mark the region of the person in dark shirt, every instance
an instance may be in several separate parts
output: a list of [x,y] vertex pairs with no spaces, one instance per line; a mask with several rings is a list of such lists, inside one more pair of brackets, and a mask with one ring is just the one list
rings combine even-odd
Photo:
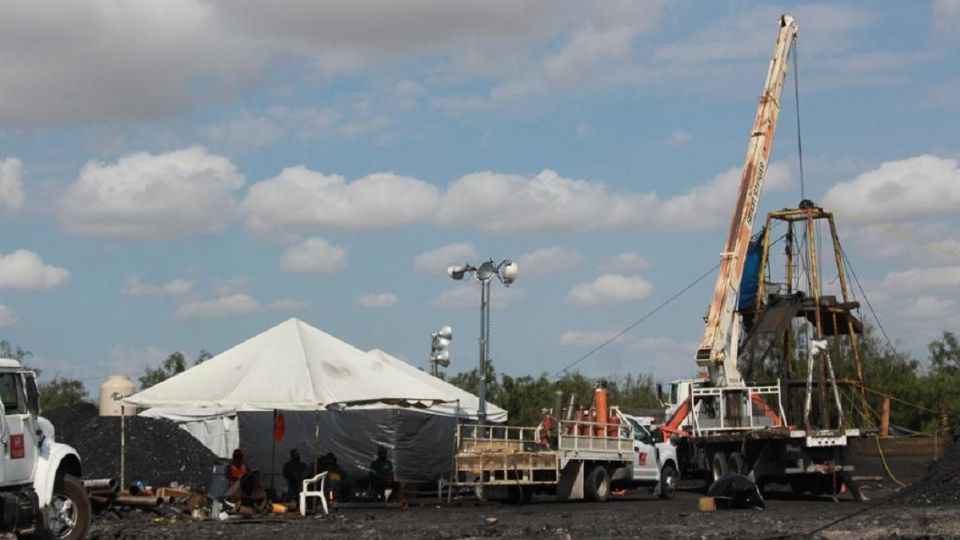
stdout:
[[284,464],[282,471],[283,476],[287,483],[287,490],[286,497],[288,501],[292,501],[297,500],[302,489],[302,485],[307,473],[307,465],[303,462],[297,449],[290,450],[290,460]]
[[371,462],[369,470],[370,487],[378,501],[386,500],[386,489],[393,489],[394,473],[393,464],[388,458],[387,447],[380,445],[377,449],[377,458]]

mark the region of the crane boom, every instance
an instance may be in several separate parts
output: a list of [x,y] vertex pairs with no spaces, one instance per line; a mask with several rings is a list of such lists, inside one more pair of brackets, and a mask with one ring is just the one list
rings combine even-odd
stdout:
[[696,353],[697,364],[708,368],[712,384],[716,386],[740,386],[744,384],[737,365],[735,325],[735,308],[754,219],[757,211],[780,109],[780,99],[787,72],[790,48],[796,38],[798,27],[792,16],[784,15],[779,19],[780,30],[763,91],[760,97],[755,121],[749,142],[734,212],[724,250],[708,315],[703,339]]

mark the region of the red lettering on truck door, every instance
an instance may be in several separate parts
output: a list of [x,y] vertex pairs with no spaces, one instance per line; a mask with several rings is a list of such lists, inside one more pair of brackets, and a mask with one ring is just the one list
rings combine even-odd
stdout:
[[25,454],[24,441],[24,434],[12,434],[10,437],[10,455],[12,459],[17,459],[24,458]]

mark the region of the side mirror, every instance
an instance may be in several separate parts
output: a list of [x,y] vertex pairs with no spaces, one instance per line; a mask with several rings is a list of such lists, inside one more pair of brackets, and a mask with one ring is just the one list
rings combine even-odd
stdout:
[[656,383],[656,390],[657,396],[661,403],[665,402],[662,383]]
[[651,438],[654,444],[655,443],[660,443],[664,442],[664,436],[663,432],[658,429],[651,432]]
[[30,414],[36,416],[40,414],[40,396],[35,374],[31,373],[25,374],[25,385],[27,397],[27,407]]

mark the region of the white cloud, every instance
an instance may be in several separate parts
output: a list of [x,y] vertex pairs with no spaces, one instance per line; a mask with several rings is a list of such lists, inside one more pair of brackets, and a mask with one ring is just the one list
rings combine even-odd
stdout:
[[[456,309],[480,309],[480,287],[475,283],[463,283],[442,293],[431,301],[431,305],[441,308]],[[491,306],[503,307],[525,297],[525,290],[514,287],[493,287],[497,290],[491,291]]]
[[358,306],[370,308],[384,308],[389,307],[397,303],[398,299],[396,295],[392,293],[373,293],[360,296],[356,299],[356,303]]
[[960,213],[960,168],[957,160],[941,158],[930,155],[921,155],[903,160],[882,163],[878,168],[861,174],[852,180],[839,183],[829,189],[823,199],[825,207],[851,212],[860,216],[890,220],[922,216],[936,212]]
[[38,254],[28,250],[21,249],[6,255],[0,254],[0,288],[40,290],[47,290],[58,287],[69,279],[70,273],[67,269],[45,264]]
[[919,296],[911,299],[907,306],[899,312],[900,316],[907,319],[941,319],[948,318],[957,314],[957,304],[955,300],[931,296]]
[[[732,206],[736,197],[742,173],[742,168],[732,168],[714,177],[712,181],[695,187],[684,194],[665,200],[659,209],[660,217],[657,223],[675,230],[707,230],[722,227],[729,223]],[[771,191],[784,188],[791,184],[791,175],[785,164],[779,162],[769,163],[765,177],[764,190]]]
[[[721,62],[727,65],[732,61],[768,58],[774,44],[776,25],[783,8],[775,6],[756,6],[750,9],[736,11],[735,15],[718,19],[700,27],[689,39],[661,46],[655,53],[656,59],[667,63],[684,65]],[[871,18],[869,12],[855,7],[819,4],[812,4],[804,6],[795,6],[791,11],[801,26],[803,44],[802,52],[806,59],[844,52],[851,46],[855,30],[869,23]]]
[[960,24],[960,3],[956,0],[933,0],[932,11],[932,17],[933,37],[938,40],[943,40],[956,39],[956,34],[955,30]]
[[196,103],[224,101],[257,82],[272,67],[280,64],[309,65],[321,78],[419,57],[439,58],[471,73],[496,64],[496,60],[565,29],[568,21],[577,19],[584,9],[557,9],[554,2],[493,3],[475,2],[460,4],[431,0],[398,3],[384,0],[322,4],[289,0],[263,4],[189,0],[168,0],[161,6],[145,0],[135,0],[111,7],[96,1],[42,0],[8,6],[0,20],[0,35],[7,37],[0,50],[6,60],[4,73],[0,74],[0,121],[27,124],[150,118],[187,109]]
[[596,306],[621,304],[637,302],[649,297],[654,288],[653,284],[641,276],[625,276],[617,274],[603,274],[592,282],[575,285],[570,291],[565,300],[567,304],[586,306]]
[[671,145],[677,145],[677,146],[685,144],[691,140],[692,136],[687,132],[681,129],[677,129],[672,132],[667,139],[667,143]]
[[331,244],[323,238],[313,237],[288,247],[282,255],[280,263],[281,270],[285,272],[308,272],[326,274],[334,273],[346,267],[348,256],[347,252],[344,248]]
[[233,295],[207,300],[200,300],[182,303],[175,311],[175,317],[180,320],[222,318],[259,313],[263,311],[263,307],[260,302],[243,293],[238,293]]
[[17,314],[10,308],[4,305],[0,304],[0,328],[8,328],[13,327],[19,324],[19,320]]
[[641,269],[645,269],[651,266],[649,262],[637,253],[631,252],[623,252],[602,262],[598,267],[601,272],[610,273],[616,273],[629,272]]
[[503,232],[556,228],[563,229],[587,229],[591,230],[636,224],[642,221],[657,202],[654,194],[634,195],[612,195],[602,183],[567,179],[550,170],[545,170],[531,178],[510,174],[480,172],[467,175],[451,183],[437,212],[437,221],[443,225],[462,226],[474,226],[484,231]]
[[134,239],[169,238],[222,231],[236,218],[236,204],[232,196],[245,182],[228,158],[211,154],[204,148],[197,146],[162,154],[136,153],[120,158],[114,165],[90,161],[82,167],[79,178],[69,187],[59,204],[59,218],[64,231],[82,235]]
[[430,274],[444,273],[449,266],[454,265],[467,263],[478,264],[478,255],[472,244],[463,242],[450,244],[419,254],[414,261],[414,267],[419,271]]
[[141,282],[141,274],[135,274],[128,277],[124,282],[121,288],[121,293],[131,296],[153,296],[182,295],[190,293],[193,289],[194,282],[188,280],[176,279],[160,284],[149,284]]
[[276,177],[254,184],[250,189],[244,203],[248,224],[254,231],[269,232],[300,228],[327,228],[347,230],[368,230],[385,229],[427,220],[437,205],[439,194],[434,186],[412,177],[396,175],[390,172],[375,173],[350,182],[340,175],[327,175],[299,166],[285,169]]
[[916,291],[936,289],[954,289],[960,287],[960,266],[945,266],[941,267],[913,268],[902,271],[889,272],[883,280],[884,288],[889,290],[910,291]]
[[0,161],[0,204],[4,205],[10,210],[19,210],[24,205],[25,199],[21,171],[21,160],[12,157]]
[[249,279],[242,277],[233,277],[229,278],[218,278],[214,280],[214,285],[213,290],[217,296],[231,296],[238,293],[246,291],[249,285]]
[[618,332],[613,330],[599,331],[592,331],[573,330],[563,332],[560,337],[559,341],[561,345],[583,347],[594,347],[604,343],[616,336]]
[[516,261],[521,273],[525,276],[551,274],[566,271],[578,265],[582,260],[582,256],[574,251],[559,247],[551,247],[536,250],[518,257]]
[[308,306],[305,302],[289,299],[283,299],[281,300],[277,300],[272,302],[267,306],[269,310],[285,313],[300,311],[306,308]]

